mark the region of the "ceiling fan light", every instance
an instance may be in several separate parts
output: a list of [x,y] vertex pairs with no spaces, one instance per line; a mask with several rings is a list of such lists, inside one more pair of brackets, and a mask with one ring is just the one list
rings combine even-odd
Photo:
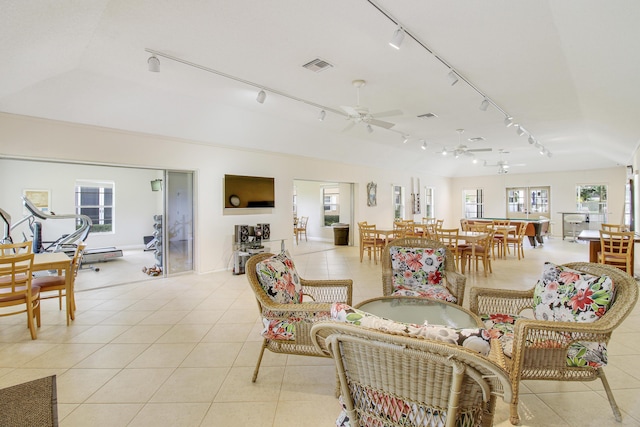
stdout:
[[152,56],[148,58],[148,70],[151,72],[159,72],[160,70],[160,62],[158,58],[154,55],[152,55]]
[[326,116],[326,112],[325,110],[321,110],[319,114],[318,119],[320,121],[324,121]]
[[487,98],[484,98],[480,105],[480,110],[485,111],[487,110],[489,106],[489,102]]
[[260,90],[256,98],[256,101],[261,104],[262,104],[265,102],[266,98],[266,93],[264,90]]
[[398,27],[394,32],[391,40],[389,43],[389,45],[396,49],[400,49],[400,47],[403,41],[405,34],[404,30],[400,27]]
[[504,123],[506,127],[509,127],[513,125],[513,117],[509,116],[506,116],[504,120]]
[[457,74],[452,70],[451,70],[448,75],[449,78],[451,82],[451,86],[455,85],[458,81],[459,79]]

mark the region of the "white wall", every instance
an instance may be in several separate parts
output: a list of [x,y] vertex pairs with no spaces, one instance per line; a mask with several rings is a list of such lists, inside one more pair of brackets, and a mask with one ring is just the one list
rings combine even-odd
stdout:
[[[0,206],[11,215],[14,224],[20,220],[25,214],[20,197],[25,189],[49,190],[51,199],[51,212],[60,215],[75,213],[75,180],[114,181],[115,198],[114,202],[115,218],[113,233],[90,233],[86,244],[92,248],[114,246],[125,248],[143,245],[143,236],[153,234],[153,214],[162,213],[161,192],[151,192],[150,181],[158,176],[158,172],[153,170],[70,164],[0,159],[0,180],[2,187],[0,194]],[[75,230],[74,219],[49,219],[42,222],[43,241],[54,241],[64,234],[69,234]],[[23,241],[23,231],[29,238],[31,234],[26,223],[13,232],[15,241]]]
[[[411,175],[400,165],[379,169],[300,157],[237,149],[182,140],[0,113],[0,157],[42,159],[150,168],[194,171],[196,175],[196,271],[203,272],[229,268],[232,251],[232,237],[235,224],[271,223],[272,238],[286,238],[290,246],[292,242],[292,197],[294,180],[355,183],[356,198],[354,217],[356,222],[365,220],[386,225],[392,225],[393,215],[390,187],[392,183],[399,183],[410,189]],[[225,212],[223,202],[223,178],[225,174],[275,176],[276,208],[253,210],[245,212]],[[449,190],[449,179],[431,175],[426,171],[419,177],[422,184],[437,188],[438,214],[449,216],[444,198]],[[378,183],[378,203],[376,207],[366,206],[366,184],[369,180]],[[18,190],[4,175],[1,184],[3,199],[20,196]],[[37,189],[46,184],[47,178],[32,183]],[[144,190],[135,190],[136,194],[149,188],[149,179],[145,179]],[[299,143],[296,136],[292,135],[290,144]]]
[[510,174],[460,178],[452,179],[452,195],[450,209],[451,219],[459,225],[459,220],[463,215],[463,206],[462,193],[464,189],[480,188],[484,190],[485,217],[506,217],[506,188],[513,187],[530,187],[547,186],[551,187],[550,201],[552,230],[553,235],[562,236],[562,217],[559,212],[572,212],[576,210],[576,184],[604,184],[608,186],[608,221],[615,223],[620,223],[624,207],[626,178],[626,167],[621,166],[616,168],[537,174]]

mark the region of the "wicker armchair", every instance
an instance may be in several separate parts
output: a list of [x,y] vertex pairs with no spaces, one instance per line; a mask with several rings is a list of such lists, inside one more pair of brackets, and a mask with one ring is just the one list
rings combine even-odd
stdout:
[[336,425],[344,425],[346,416],[352,427],[373,425],[396,426],[417,425],[472,426],[492,426],[497,396],[508,402],[512,399],[508,373],[490,359],[461,346],[427,339],[397,335],[336,322],[317,322],[311,329],[312,339],[320,350],[332,355],[337,367],[344,410]]
[[303,294],[312,300],[294,304],[275,303],[261,286],[256,269],[258,263],[274,255],[269,253],[264,253],[250,257],[246,265],[246,276],[255,295],[261,318],[266,318],[272,320],[288,320],[295,330],[295,339],[264,339],[252,379],[254,383],[257,378],[261,362],[265,349],[278,353],[314,356],[329,357],[328,355],[317,350],[311,340],[310,331],[313,322],[319,319],[329,318],[331,303],[336,302],[352,303],[352,279],[336,280],[307,280],[300,278]]
[[[512,353],[510,358],[505,356],[505,367],[510,373],[513,396],[510,420],[513,425],[520,423],[517,409],[519,384],[521,380],[587,381],[601,379],[616,420],[621,421],[621,415],[607,381],[602,367],[583,366],[579,367],[567,366],[567,356],[570,345],[575,342],[608,343],[614,329],[621,324],[634,307],[638,298],[638,285],[632,277],[618,269],[610,266],[593,263],[569,263],[562,266],[597,276],[608,275],[614,283],[615,298],[610,307],[602,317],[591,323],[548,321],[520,318],[515,322]],[[477,314],[505,314],[518,315],[524,310],[533,308],[534,290],[521,291],[481,288],[472,288],[470,292],[470,310]],[[542,348],[541,342],[554,342],[553,348]]]
[[431,248],[435,249],[442,248],[446,249],[445,256],[445,280],[444,284],[447,289],[457,300],[456,304],[462,306],[465,291],[466,277],[457,271],[455,257],[446,245],[440,241],[422,238],[410,237],[391,240],[383,249],[381,262],[382,268],[383,296],[392,295],[394,291],[392,263],[390,249],[392,246],[417,248]]

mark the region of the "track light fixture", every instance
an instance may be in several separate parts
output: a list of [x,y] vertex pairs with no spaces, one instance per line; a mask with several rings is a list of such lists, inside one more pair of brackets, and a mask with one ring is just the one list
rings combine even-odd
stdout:
[[404,144],[406,144],[409,140],[409,136],[407,135],[402,135],[402,139]]
[[550,159],[552,157],[552,153],[549,151],[547,151],[547,155]]
[[256,98],[256,101],[261,104],[262,104],[265,102],[266,98],[266,93],[264,90],[260,90]]
[[519,136],[521,136],[525,134],[525,130],[519,125],[516,125],[516,131]]
[[529,145],[530,144],[535,144],[535,142],[536,142],[534,137],[531,134],[528,138]]
[[441,152],[442,155],[445,156],[448,154],[448,153],[445,147],[444,146]]
[[486,98],[484,98],[480,105],[480,110],[485,111],[488,109],[489,103],[488,99]]
[[539,151],[539,152],[541,155],[545,155],[546,153],[546,149],[543,147],[541,147]]
[[321,110],[319,114],[318,119],[320,121],[324,121],[326,116],[326,112],[325,110]]
[[422,150],[426,150],[427,148],[427,142],[424,140],[422,140],[422,144],[421,146]]
[[369,124],[367,124],[366,128],[368,132],[369,133],[373,133],[373,129],[371,125]]
[[452,70],[451,70],[448,75],[449,78],[451,82],[451,86],[455,85],[459,80],[458,75]]
[[391,40],[389,43],[389,45],[396,49],[400,49],[400,47],[404,38],[405,34],[404,30],[400,27],[398,27],[394,32]]
[[509,116],[506,116],[504,120],[504,125],[507,127],[509,127],[513,125],[513,117]]
[[151,72],[159,72],[160,70],[160,62],[158,58],[154,55],[152,55],[152,56],[148,58],[148,70]]

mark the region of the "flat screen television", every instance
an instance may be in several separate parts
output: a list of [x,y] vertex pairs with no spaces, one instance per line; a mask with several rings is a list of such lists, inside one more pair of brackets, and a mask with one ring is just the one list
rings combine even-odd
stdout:
[[275,193],[274,178],[236,175],[225,175],[224,180],[224,188],[225,208],[275,208]]

